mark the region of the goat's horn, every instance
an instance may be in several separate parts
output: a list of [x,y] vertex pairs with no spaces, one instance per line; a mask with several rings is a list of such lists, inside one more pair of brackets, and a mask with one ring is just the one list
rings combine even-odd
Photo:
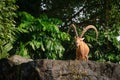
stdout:
[[98,32],[95,26],[91,25],[88,25],[88,26],[84,28],[80,36],[82,38],[87,30],[91,29],[91,28],[95,30],[96,32],[96,40],[98,37]]
[[75,28],[74,29],[75,34],[78,38],[78,32],[77,34],[76,26],[73,24],[71,24],[67,32],[69,32],[71,27]]

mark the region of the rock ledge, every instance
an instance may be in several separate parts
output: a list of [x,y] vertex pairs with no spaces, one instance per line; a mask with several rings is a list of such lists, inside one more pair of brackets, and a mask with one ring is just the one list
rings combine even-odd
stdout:
[[[91,61],[86,62],[82,61],[68,60],[48,60],[46,59],[32,60],[22,58],[25,59],[20,61],[20,58],[19,61],[18,59],[19,63],[15,63],[17,62],[11,59],[1,59],[0,62],[0,80],[119,80],[120,78],[120,66],[119,64],[111,63],[103,63]],[[15,59],[17,59],[16,57]]]

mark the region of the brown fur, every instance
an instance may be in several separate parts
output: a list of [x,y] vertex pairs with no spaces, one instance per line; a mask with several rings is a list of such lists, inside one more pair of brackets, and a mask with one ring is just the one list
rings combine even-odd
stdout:
[[76,45],[76,60],[83,60],[87,61],[88,60],[89,48],[87,44],[83,41],[83,38],[76,37],[75,39]]
[[[82,33],[81,34],[79,38],[76,28],[76,27],[73,23],[70,27],[73,27],[76,35],[75,37],[76,49],[76,60],[83,60],[88,61],[88,55],[90,50],[87,44],[83,41],[85,39],[81,37],[85,34],[85,32],[91,28],[95,30],[96,32],[96,39],[98,36],[98,32],[96,28],[92,25],[90,25],[83,29]],[[69,28],[69,29],[70,29],[71,28]],[[69,31],[69,30],[68,29],[68,31]]]

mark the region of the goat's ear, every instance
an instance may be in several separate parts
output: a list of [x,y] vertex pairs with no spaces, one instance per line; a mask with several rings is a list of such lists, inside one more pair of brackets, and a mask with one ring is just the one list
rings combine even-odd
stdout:
[[81,40],[84,40],[84,38],[81,38]]
[[77,37],[78,36],[73,37],[76,39]]

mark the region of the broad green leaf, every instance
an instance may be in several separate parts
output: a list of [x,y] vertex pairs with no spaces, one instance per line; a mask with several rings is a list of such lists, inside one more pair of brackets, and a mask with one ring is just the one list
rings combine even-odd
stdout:
[[4,50],[8,52],[9,51],[13,48],[12,44],[10,43],[9,43],[4,46]]

